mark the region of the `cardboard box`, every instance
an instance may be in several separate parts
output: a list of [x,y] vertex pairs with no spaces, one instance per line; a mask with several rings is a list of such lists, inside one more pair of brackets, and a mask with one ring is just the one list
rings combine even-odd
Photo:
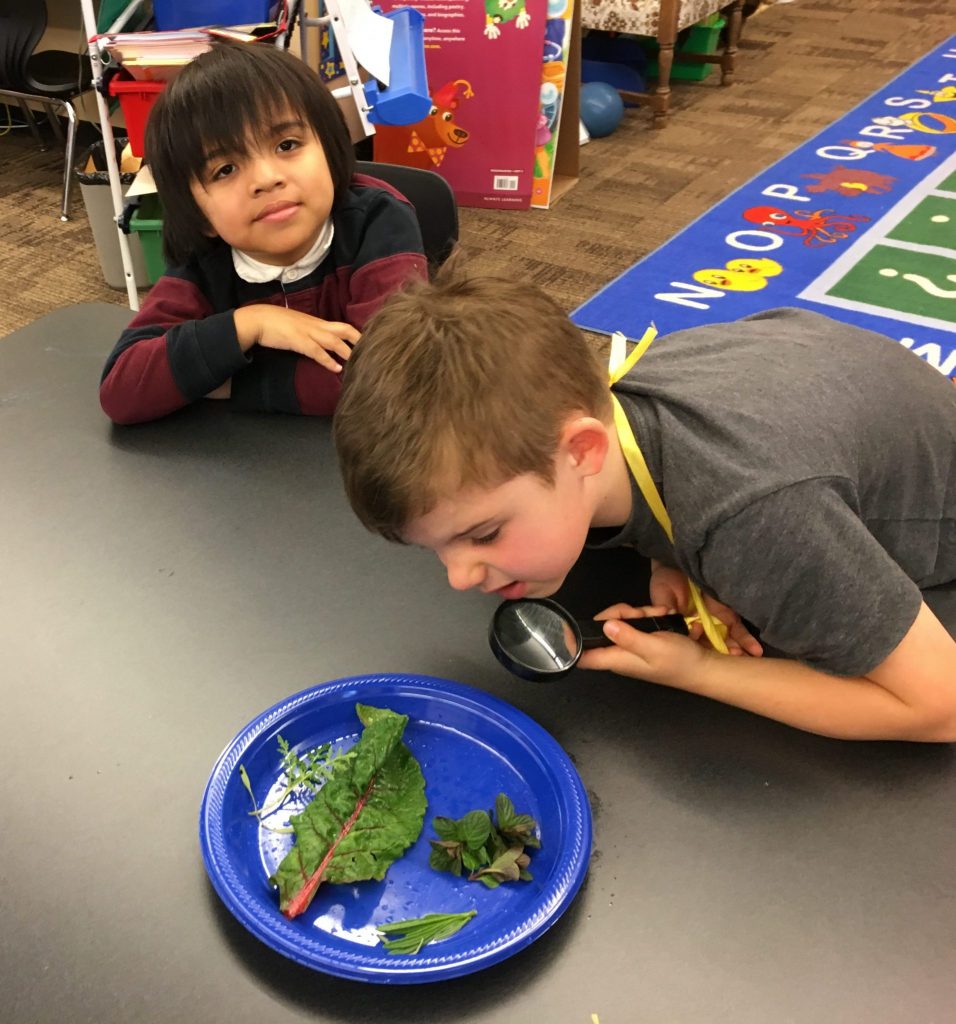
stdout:
[[546,29],[542,72],[539,115],[536,130],[535,170],[531,203],[533,208],[546,209],[563,196],[577,182],[579,171],[579,146],[581,62],[580,6],[574,0],[555,0],[551,1]]

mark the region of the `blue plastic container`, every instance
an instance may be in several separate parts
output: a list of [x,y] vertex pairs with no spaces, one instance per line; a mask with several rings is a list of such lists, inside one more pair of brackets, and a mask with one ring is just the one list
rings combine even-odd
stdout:
[[370,123],[395,126],[414,124],[426,117],[431,109],[431,100],[428,88],[423,36],[424,16],[414,8],[401,8],[384,15],[394,24],[390,52],[390,82],[388,87],[379,88],[379,83],[372,78],[363,85],[366,99],[371,109],[368,116]]
[[[632,65],[610,61],[582,60],[581,65],[581,80],[582,84],[595,81],[608,83],[616,89],[639,93],[643,93],[646,89],[646,82],[640,70]],[[630,106],[637,106],[635,102]]]
[[267,20],[273,0],[153,0],[153,9],[157,28],[162,31],[213,25],[227,26],[259,23]]

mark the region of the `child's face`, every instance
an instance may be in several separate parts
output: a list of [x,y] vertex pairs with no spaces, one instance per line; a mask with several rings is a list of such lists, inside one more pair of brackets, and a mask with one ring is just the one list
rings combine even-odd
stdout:
[[433,510],[413,522],[404,533],[408,542],[434,550],[446,568],[450,586],[459,590],[476,588],[485,593],[496,593],[504,599],[547,596],[556,592],[581,553],[593,515],[585,479],[575,466],[559,462],[554,485],[548,485],[534,474],[524,474],[490,490],[472,488],[440,501]]
[[246,153],[212,153],[199,179],[193,181],[191,188],[194,199],[209,223],[212,232],[231,246],[264,263],[277,266],[287,266],[296,262],[312,247],[330,214],[334,197],[334,187],[322,145],[310,126],[294,113],[287,111],[273,125],[248,134]]

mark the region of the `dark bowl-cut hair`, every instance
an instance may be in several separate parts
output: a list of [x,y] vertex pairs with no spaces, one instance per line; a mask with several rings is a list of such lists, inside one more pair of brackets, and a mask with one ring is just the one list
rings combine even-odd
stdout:
[[334,206],[346,195],[355,166],[355,155],[347,126],[339,106],[317,74],[294,55],[270,45],[219,42],[190,62],[160,94],[147,119],[144,157],[152,172],[163,207],[163,244],[165,259],[175,266],[207,252],[216,242],[191,192],[192,182],[200,178],[210,152],[247,153],[247,134],[276,122],[284,110],[290,110],[312,127],[323,148],[334,187]]

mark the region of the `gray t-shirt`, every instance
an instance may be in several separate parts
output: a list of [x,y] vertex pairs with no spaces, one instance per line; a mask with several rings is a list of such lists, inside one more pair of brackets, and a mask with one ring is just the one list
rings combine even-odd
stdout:
[[632,371],[615,387],[672,521],[676,541],[672,548],[635,485],[632,518],[612,537],[594,530],[589,542],[600,547],[628,544],[679,569],[755,625],[766,643],[821,670],[843,675],[862,675],[881,663],[896,647],[914,621],[925,588],[956,579],[956,387],[931,366],[885,337],[799,309],[776,309],[741,320],[682,331],[656,340]]

